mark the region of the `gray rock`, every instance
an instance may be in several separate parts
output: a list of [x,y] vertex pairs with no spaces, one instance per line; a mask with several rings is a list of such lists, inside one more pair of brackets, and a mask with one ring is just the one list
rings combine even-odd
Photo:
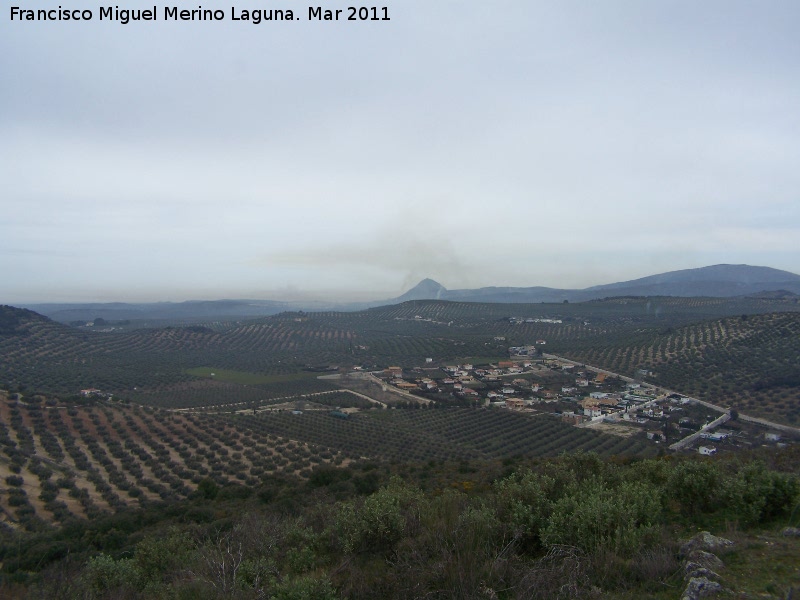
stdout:
[[719,579],[720,577],[717,573],[696,562],[688,561],[684,565],[684,579],[687,580],[704,577],[708,579]]
[[786,527],[781,532],[783,536],[788,537],[800,537],[800,528],[792,527]]
[[722,590],[722,586],[719,583],[711,581],[704,577],[697,577],[690,580],[680,599],[683,600],[695,600],[717,594]]
[[681,555],[685,557],[691,556],[695,552],[700,550],[710,552],[717,552],[733,546],[733,542],[727,539],[712,535],[709,531],[704,531],[699,533],[682,545],[680,549]]
[[704,567],[711,570],[718,570],[724,568],[724,563],[719,557],[712,553],[702,550],[697,550],[688,557],[691,561],[698,563]]

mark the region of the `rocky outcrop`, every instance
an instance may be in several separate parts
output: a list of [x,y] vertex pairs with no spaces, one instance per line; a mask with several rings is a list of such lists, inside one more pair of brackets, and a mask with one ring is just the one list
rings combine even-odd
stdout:
[[699,533],[681,546],[680,551],[681,556],[688,557],[697,551],[703,551],[715,553],[722,551],[733,546],[733,542],[725,538],[714,536],[709,531],[704,531]]
[[718,572],[724,567],[724,562],[714,553],[723,551],[733,546],[733,542],[727,539],[713,535],[707,531],[703,531],[684,543],[680,548],[680,555],[684,558],[683,571],[687,585],[680,600],[697,600],[715,595],[723,590]]
[[800,537],[800,528],[794,527],[787,527],[782,530],[781,534],[786,537]]
[[684,562],[684,569],[685,579],[699,578],[702,577],[715,580],[719,579],[720,577],[716,572],[709,569],[696,562],[690,561]]
[[710,580],[704,577],[691,578],[681,597],[681,600],[698,600],[702,598],[710,596],[722,591],[722,586],[718,583]]
[[717,571],[724,568],[724,563],[716,554],[702,550],[697,550],[691,554],[691,560],[696,563],[710,570]]

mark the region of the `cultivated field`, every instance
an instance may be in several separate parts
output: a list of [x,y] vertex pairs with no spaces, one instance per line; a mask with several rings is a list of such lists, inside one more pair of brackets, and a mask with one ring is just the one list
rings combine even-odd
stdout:
[[37,530],[45,522],[64,522],[74,518],[92,518],[132,506],[143,506],[153,502],[186,498],[206,477],[221,486],[230,483],[257,485],[265,477],[279,473],[291,473],[306,477],[312,468],[323,463],[346,464],[350,461],[341,451],[273,434],[265,434],[213,416],[177,413],[104,402],[83,406],[52,401],[18,402],[0,393],[0,475],[4,484],[0,493],[0,519],[8,526]]
[[547,415],[532,417],[494,409],[435,409],[371,410],[338,419],[328,414],[333,407],[365,408],[368,403],[344,390],[312,397],[304,403],[302,414],[294,414],[292,402],[281,410],[219,416],[147,408],[103,401],[84,406],[40,398],[25,403],[0,394],[0,476],[6,484],[0,496],[0,518],[9,526],[35,530],[47,522],[65,522],[75,518],[92,518],[133,506],[187,498],[205,478],[219,485],[234,483],[257,486],[270,476],[286,472],[305,478],[320,464],[346,465],[355,459],[412,463],[505,458],[515,456],[553,456],[569,451],[594,451],[602,455],[650,455],[656,451],[641,438],[624,438],[571,427]]
[[[228,383],[256,383],[241,379],[296,375],[304,370],[361,364],[368,368],[398,364],[402,367],[423,365],[425,358],[434,358],[438,364],[468,359],[474,362],[505,356],[508,346],[529,344],[546,339],[548,352],[566,352],[584,348],[642,343],[660,333],[691,324],[727,317],[800,310],[795,299],[615,298],[578,304],[504,305],[430,301],[420,301],[350,313],[287,313],[257,320],[194,326],[106,333],[74,329],[48,320],[29,311],[0,306],[0,375],[6,383],[58,394],[70,394],[91,386],[126,396],[142,390],[161,390],[176,383],[193,381],[214,371],[248,373],[221,377]],[[562,323],[526,322],[538,318],[558,320]]]

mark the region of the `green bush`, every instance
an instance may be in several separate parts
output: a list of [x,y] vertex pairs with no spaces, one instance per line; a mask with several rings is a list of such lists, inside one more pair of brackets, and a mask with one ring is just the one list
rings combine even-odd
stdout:
[[616,488],[610,488],[598,483],[578,488],[556,501],[541,534],[542,540],[546,545],[567,545],[577,547],[587,552],[607,549],[621,555],[629,555],[641,545],[646,534],[651,532],[660,515],[661,503],[659,490],[650,484],[625,482]]
[[539,546],[539,538],[541,530],[545,525],[552,507],[552,497],[555,491],[556,480],[551,477],[529,471],[523,471],[500,481],[495,486],[496,496],[500,517],[511,529],[512,536],[520,541],[525,548],[533,549]]
[[723,481],[722,494],[726,506],[737,520],[744,524],[755,524],[784,514],[793,508],[800,494],[800,484],[797,478],[791,475],[767,470],[762,463],[751,463],[740,469],[734,476]]
[[267,588],[271,588],[275,585],[277,570],[275,564],[270,558],[262,556],[257,556],[243,560],[236,574],[236,585],[241,589],[248,589],[261,590]]
[[13,488],[9,490],[7,502],[9,506],[13,507],[17,507],[27,505],[28,501],[26,493],[22,489],[18,488]]
[[666,490],[667,498],[678,502],[682,513],[692,515],[703,512],[712,512],[716,507],[716,502],[718,495],[721,476],[718,467],[712,463],[693,460],[682,462],[674,467],[667,483]]
[[350,479],[353,473],[347,469],[331,467],[326,465],[321,465],[313,470],[309,478],[308,482],[311,487],[322,487],[329,486],[335,482]]
[[419,510],[422,497],[420,491],[394,478],[390,484],[367,498],[361,503],[348,502],[339,505],[339,511],[335,520],[334,527],[339,534],[345,552],[387,551],[404,536],[407,526],[419,521]]
[[187,533],[173,528],[164,535],[147,537],[137,544],[133,561],[145,582],[160,583],[174,568],[184,565],[193,550],[193,544]]
[[329,580],[320,578],[320,579],[309,576],[305,576],[295,579],[283,582],[275,588],[274,594],[271,596],[271,600],[337,600],[339,597]]
[[142,580],[141,572],[133,559],[122,559],[117,561],[104,553],[90,559],[84,569],[82,579],[90,598],[105,596],[113,592],[119,592],[123,590],[133,591],[140,587]]

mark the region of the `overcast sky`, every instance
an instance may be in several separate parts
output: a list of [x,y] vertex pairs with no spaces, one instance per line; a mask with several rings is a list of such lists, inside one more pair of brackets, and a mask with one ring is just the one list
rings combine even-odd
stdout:
[[[225,22],[163,22],[163,4],[157,4],[159,22],[122,24],[98,20],[99,5],[90,0],[61,1],[61,6],[93,10],[93,22],[12,22],[5,2],[0,22],[0,303],[77,300],[176,300],[232,297],[283,298],[302,295],[380,298],[397,294],[428,276],[451,288],[493,285],[583,287],[718,263],[745,263],[800,271],[800,1],[672,0],[496,1],[386,0],[391,22],[312,23],[300,1],[202,3],[202,7],[225,9]],[[230,21],[231,4],[240,8],[293,8],[300,21],[253,24]],[[23,8],[57,7],[59,2],[31,0]],[[144,8],[148,2],[122,2],[119,7]]]

